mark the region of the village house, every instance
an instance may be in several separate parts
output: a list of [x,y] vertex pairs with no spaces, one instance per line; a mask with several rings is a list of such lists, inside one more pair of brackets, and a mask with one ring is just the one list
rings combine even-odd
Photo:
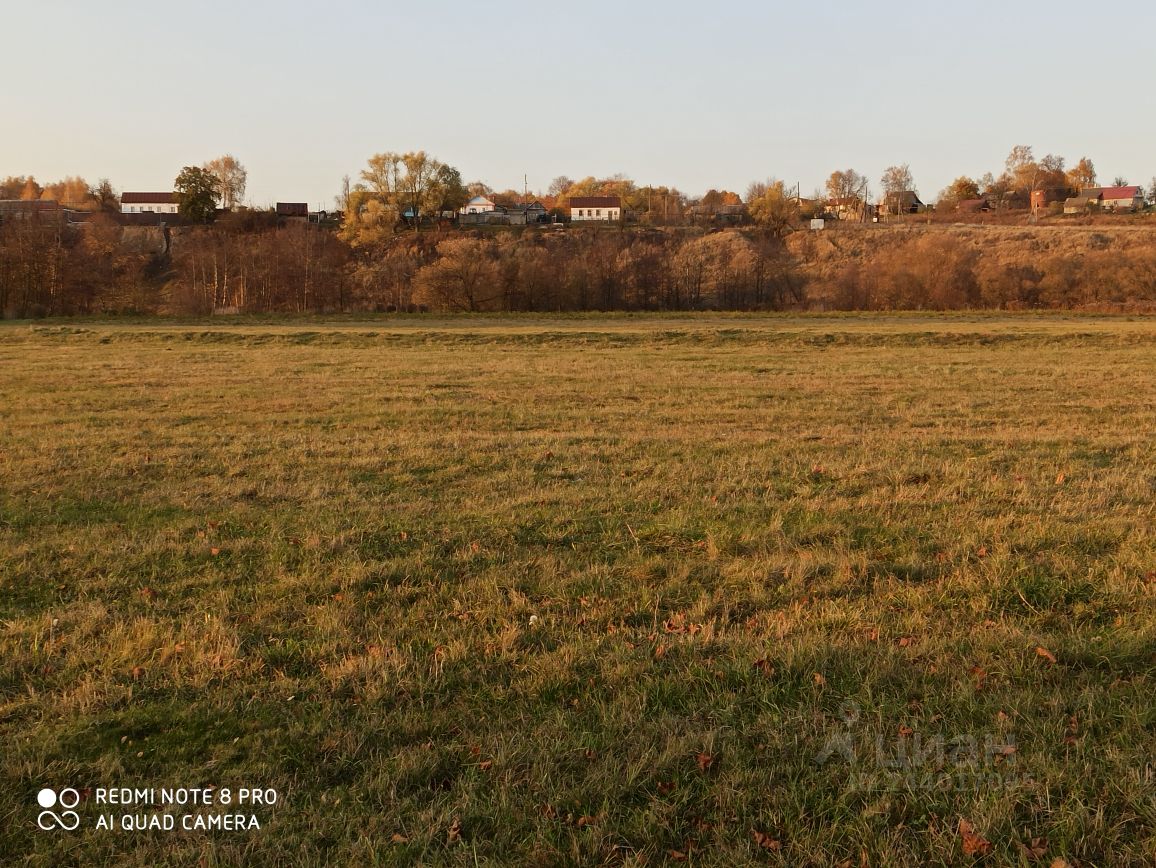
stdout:
[[855,196],[828,199],[825,214],[839,220],[862,220],[866,217],[874,217],[877,209]]
[[615,222],[620,220],[622,215],[621,201],[619,196],[576,196],[570,198],[569,204],[571,221],[608,221]]
[[958,201],[957,210],[964,213],[971,213],[986,212],[991,210],[990,204],[986,198],[976,198]]
[[1122,211],[1135,211],[1144,208],[1144,196],[1143,189],[1138,186],[1115,186],[1100,189],[1100,195],[1101,207],[1107,210]]
[[277,202],[275,206],[275,212],[278,217],[295,220],[309,220],[309,211],[307,203],[291,202]]
[[175,192],[124,192],[121,196],[121,213],[163,213],[174,214],[178,213],[178,202]]
[[692,221],[699,223],[713,223],[723,225],[739,225],[748,221],[749,214],[745,204],[708,206],[700,203],[690,207],[689,214]]
[[886,193],[878,208],[879,213],[892,215],[920,213],[926,209],[915,191],[911,190]]
[[460,214],[477,214],[490,212],[494,212],[497,206],[493,201],[481,194],[470,199],[460,210]]
[[1134,211],[1141,210],[1145,203],[1143,190],[1140,186],[1129,185],[1100,188],[1086,188],[1077,196],[1067,199],[1064,204],[1064,214],[1078,214],[1100,209],[1115,211]]

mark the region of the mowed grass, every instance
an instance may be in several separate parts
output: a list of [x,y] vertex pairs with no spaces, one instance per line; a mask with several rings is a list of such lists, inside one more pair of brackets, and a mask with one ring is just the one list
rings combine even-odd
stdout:
[[[1067,318],[699,318],[385,320],[364,324],[0,327],[0,862],[160,864],[688,864],[869,865],[998,864],[1143,865],[1156,861],[1156,506],[1156,322]],[[281,795],[255,832],[217,833],[97,831],[91,796],[76,833],[35,829],[38,788],[269,786]]]

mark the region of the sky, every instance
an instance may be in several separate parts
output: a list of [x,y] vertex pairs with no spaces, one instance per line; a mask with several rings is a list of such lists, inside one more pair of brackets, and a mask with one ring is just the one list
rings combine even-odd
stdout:
[[641,186],[667,184],[696,196],[713,187],[744,192],[751,181],[776,176],[808,195],[835,169],[853,168],[869,178],[875,191],[886,166],[908,162],[923,198],[931,199],[958,175],[998,174],[1013,144],[1032,144],[1037,155],[1091,156],[1104,184],[1118,175],[1145,186],[1156,173],[1155,57],[1156,5],[1152,0],[908,2],[599,2],[355,2],[351,0],[205,0],[182,4],[113,0],[0,0],[0,176],[32,174],[43,183],[69,175],[110,179],[117,190],[168,190],[180,169],[231,152],[247,167],[250,204],[296,201],[329,208],[346,174],[354,179],[374,152],[423,150],[496,189],[545,190],[554,177],[627,175]]

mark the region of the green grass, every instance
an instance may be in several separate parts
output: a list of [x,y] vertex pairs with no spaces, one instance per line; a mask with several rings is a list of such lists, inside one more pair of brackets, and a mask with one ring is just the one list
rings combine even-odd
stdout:
[[[1156,860],[1156,536],[1156,321],[1071,316],[387,318],[371,321],[21,324],[0,331],[0,862],[160,864],[564,864],[837,865],[1030,864],[1021,844],[1074,865],[1142,865]],[[41,786],[272,786],[281,803],[257,812],[263,829],[236,833],[105,832],[91,827],[100,809],[88,798],[77,833],[37,831],[35,793]],[[990,845],[989,853],[964,854],[961,817]]]

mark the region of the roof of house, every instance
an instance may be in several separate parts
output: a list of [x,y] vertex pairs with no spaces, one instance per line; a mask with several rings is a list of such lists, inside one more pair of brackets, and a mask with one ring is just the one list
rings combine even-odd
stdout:
[[467,203],[467,205],[476,204],[485,204],[494,205],[495,203],[487,197],[482,195],[478,195],[471,198]]
[[177,204],[176,194],[173,192],[123,192],[121,195],[121,204]]
[[884,197],[884,201],[889,202],[897,200],[903,203],[917,203],[922,204],[916,192],[912,190],[905,190],[903,191],[894,191],[886,193]]
[[570,198],[569,202],[570,208],[621,208],[620,196],[576,196]]
[[62,209],[57,200],[28,200],[14,199],[12,200],[0,200],[0,211],[17,212],[54,212]]
[[990,207],[987,198],[978,198],[959,201],[957,207],[961,210],[967,211],[976,210],[982,210]]
[[1099,201],[1099,192],[1094,193],[1087,191],[1078,196],[1069,198],[1065,200],[1065,207],[1086,207],[1088,204]]
[[308,204],[296,202],[276,202],[276,214],[280,216],[308,216]]
[[1142,189],[1138,186],[1131,185],[1129,186],[1120,186],[1100,188],[1099,191],[1103,199],[1107,200],[1112,199],[1133,199],[1142,196]]

